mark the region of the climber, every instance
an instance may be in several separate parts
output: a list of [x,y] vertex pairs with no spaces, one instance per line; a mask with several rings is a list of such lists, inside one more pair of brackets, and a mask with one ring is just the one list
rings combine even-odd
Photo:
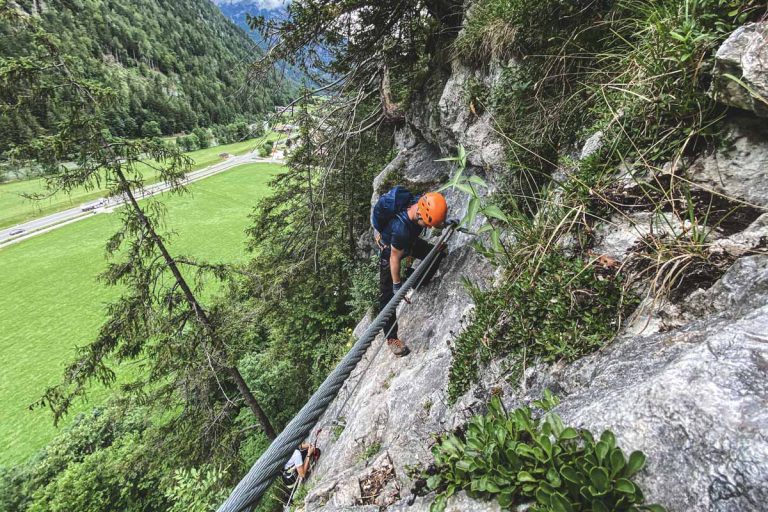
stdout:
[[305,442],[295,449],[291,457],[284,466],[282,476],[283,482],[289,487],[294,485],[297,480],[306,478],[311,468],[311,464],[313,464],[319,459],[320,453],[320,449],[313,445]]
[[[374,230],[374,238],[380,250],[379,273],[380,279],[379,306],[382,310],[401,287],[401,260],[406,257],[424,259],[434,246],[420,238],[425,227],[438,227],[446,222],[447,206],[444,196],[437,192],[429,192],[421,196],[415,196],[403,187],[397,186],[380,197],[373,209],[371,219]],[[393,314],[384,326],[383,331],[387,337],[387,344],[398,358],[406,355],[411,351],[398,337],[397,315]],[[435,263],[424,277],[423,283],[427,283],[435,273],[445,253],[441,252],[437,257]]]

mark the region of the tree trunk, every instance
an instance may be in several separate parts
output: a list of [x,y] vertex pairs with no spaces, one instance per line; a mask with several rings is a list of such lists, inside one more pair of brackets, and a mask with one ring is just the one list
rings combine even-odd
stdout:
[[235,382],[240,392],[243,397],[267,436],[271,440],[276,439],[276,433],[265,413],[254,396],[237,368],[228,366],[227,371]]
[[[131,191],[129,183],[120,169],[115,170],[120,182],[121,186],[131,205],[160,251],[168,267],[171,271],[177,283],[183,292],[187,301],[194,312],[196,317],[203,325],[215,346],[219,345],[216,335],[215,329],[206,312],[199,303],[191,289],[182,275],[175,261],[171,256],[162,240],[157,234],[149,220],[145,215]],[[265,433],[271,441],[277,437],[275,431],[268,418],[247,385],[239,371],[236,367],[224,367],[225,370],[234,381],[247,404],[261,425]]]
[[385,118],[391,121],[401,121],[405,117],[401,104],[395,103],[392,97],[388,66],[383,65],[381,70],[380,93],[380,98]]

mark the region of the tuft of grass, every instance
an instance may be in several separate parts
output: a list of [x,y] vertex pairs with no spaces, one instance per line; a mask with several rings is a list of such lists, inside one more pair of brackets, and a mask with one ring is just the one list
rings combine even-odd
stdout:
[[334,441],[338,440],[341,435],[346,427],[346,418],[342,416],[337,419],[334,423],[331,431]]
[[371,458],[380,452],[382,445],[380,441],[375,441],[364,448],[360,455],[359,460],[363,461],[367,460]]
[[625,297],[620,278],[578,258],[569,258],[557,251],[551,251],[534,260],[520,260],[517,267],[510,267],[502,284],[486,293],[474,288],[469,289],[476,305],[469,320],[469,324],[452,343],[452,358],[448,387],[449,401],[453,404],[477,379],[479,370],[495,358],[506,357],[515,360],[520,371],[535,362],[571,361],[601,347],[615,335],[623,318],[627,316],[636,304],[635,300]]
[[382,384],[382,388],[387,391],[391,386],[392,380],[396,375],[394,371],[390,371],[390,372],[387,377]]

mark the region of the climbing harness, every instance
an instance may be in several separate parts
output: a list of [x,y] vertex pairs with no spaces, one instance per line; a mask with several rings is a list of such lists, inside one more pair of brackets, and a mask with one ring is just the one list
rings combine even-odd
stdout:
[[240,481],[226,501],[219,507],[218,512],[239,512],[247,510],[258,500],[282,468],[299,442],[306,437],[361,359],[379,332],[415,283],[419,283],[439,251],[441,251],[454,232],[456,227],[452,224],[444,232],[435,246],[384,308],[380,312],[342,360],[321,385],[304,406],[272,443],[256,462],[245,477]]

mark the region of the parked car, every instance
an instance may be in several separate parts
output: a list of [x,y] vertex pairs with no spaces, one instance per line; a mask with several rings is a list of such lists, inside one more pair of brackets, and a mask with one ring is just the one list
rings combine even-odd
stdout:
[[85,212],[92,211],[101,207],[105,205],[106,203],[104,199],[101,199],[97,201],[92,203],[85,203],[80,206],[81,211]]

